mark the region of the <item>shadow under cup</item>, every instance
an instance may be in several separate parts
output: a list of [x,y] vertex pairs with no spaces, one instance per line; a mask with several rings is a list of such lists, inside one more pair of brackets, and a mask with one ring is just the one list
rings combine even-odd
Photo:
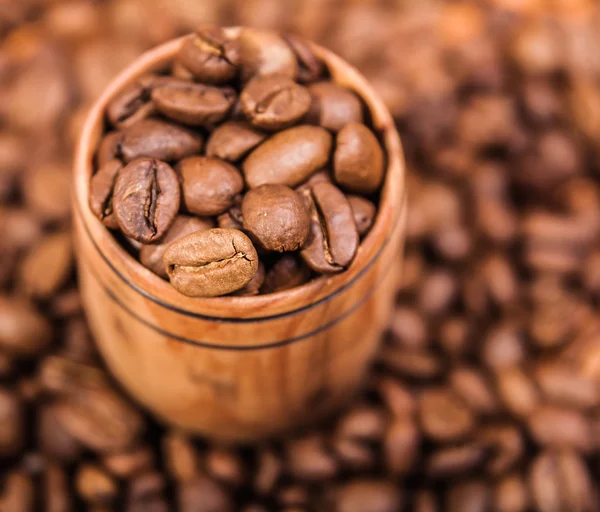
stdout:
[[91,109],[81,134],[75,160],[74,222],[80,287],[84,308],[99,349],[110,370],[132,396],[162,420],[178,427],[225,441],[251,441],[267,437],[316,421],[349,401],[363,379],[392,311],[402,260],[400,253],[404,242],[406,209],[404,165],[399,138],[388,110],[359,73],[331,52],[314,45],[314,51],[328,66],[333,80],[359,93],[371,111],[374,128],[380,135],[388,156],[386,177],[377,218],[349,270],[337,275],[323,276],[295,289],[252,297],[190,298],[179,294],[171,285],[142,266],[124,250],[88,207],[88,187],[93,168],[93,157],[103,131],[105,106],[119,90],[142,74],[163,68],[172,60],[182,41],[177,39],[145,53],[114,80]]

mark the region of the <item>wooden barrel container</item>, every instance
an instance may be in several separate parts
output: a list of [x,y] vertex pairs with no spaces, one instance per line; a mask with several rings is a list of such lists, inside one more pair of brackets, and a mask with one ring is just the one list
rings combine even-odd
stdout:
[[105,107],[116,93],[143,73],[165,68],[177,52],[182,40],[173,40],[146,53],[122,72],[108,87],[90,111],[82,131],[75,160],[74,222],[80,286],[84,307],[100,351],[112,373],[135,399],[166,423],[220,440],[246,442],[272,436],[318,419],[349,402],[364,377],[392,311],[401,265],[400,253],[404,241],[406,208],[404,164],[399,139],[391,115],[361,74],[333,53],[315,45],[314,50],[326,63],[334,80],[360,94],[371,112],[374,126],[387,150],[387,170],[378,216],[349,269],[341,274],[321,277],[293,290],[251,297],[189,298],[181,294],[130,256],[88,208],[88,188],[96,149],[103,132]]

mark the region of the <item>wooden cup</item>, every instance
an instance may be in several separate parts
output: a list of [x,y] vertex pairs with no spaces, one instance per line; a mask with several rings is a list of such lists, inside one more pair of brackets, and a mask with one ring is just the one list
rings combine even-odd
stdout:
[[388,166],[377,219],[348,270],[338,275],[324,276],[292,290],[252,297],[190,298],[179,294],[171,285],[142,266],[124,250],[88,207],[88,188],[95,151],[103,132],[105,106],[123,87],[145,72],[164,68],[172,60],[182,41],[174,40],[143,54],[111,83],[89,113],[79,141],[74,168],[74,219],[80,288],[84,307],[98,346],[110,370],[132,396],[161,419],[178,427],[225,441],[252,441],[278,434],[323,417],[351,399],[372,360],[391,313],[401,265],[400,252],[404,241],[406,209],[404,165],[398,136],[391,115],[361,74],[334,54],[315,45],[313,50],[328,64],[333,80],[361,94],[371,112],[374,126],[385,145]]

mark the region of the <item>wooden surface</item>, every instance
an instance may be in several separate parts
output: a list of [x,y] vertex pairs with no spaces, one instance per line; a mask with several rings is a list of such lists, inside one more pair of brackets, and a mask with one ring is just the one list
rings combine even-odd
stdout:
[[320,278],[293,290],[256,297],[231,297],[204,299],[186,298],[127,254],[87,207],[88,185],[92,170],[92,160],[103,126],[103,109],[118,90],[144,72],[160,68],[169,62],[181,43],[178,39],[148,52],[116,78],[93,107],[84,126],[75,160],[74,218],[80,285],[84,306],[100,350],[112,372],[133,397],[166,422],[199,433],[227,441],[250,441],[271,436],[320,418],[349,401],[365,373],[393,307],[393,298],[402,263],[397,253],[402,250],[406,210],[404,167],[399,139],[390,114],[359,73],[330,52],[315,46],[315,50],[327,63],[335,80],[361,94],[372,112],[374,124],[384,140],[389,159],[379,216],[349,269],[340,275]]

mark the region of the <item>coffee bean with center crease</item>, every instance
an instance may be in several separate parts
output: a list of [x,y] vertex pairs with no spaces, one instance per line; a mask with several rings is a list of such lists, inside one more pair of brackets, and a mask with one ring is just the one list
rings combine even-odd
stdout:
[[174,220],[179,209],[180,199],[180,184],[176,172],[167,164],[158,160],[146,158],[142,158],[133,161],[121,170],[115,184],[113,200],[113,209],[120,227],[126,235],[142,243],[150,243],[160,240],[165,234]]
[[168,278],[163,262],[163,257],[167,249],[175,240],[194,232],[214,228],[214,222],[209,218],[202,218],[179,215],[175,219],[168,231],[160,243],[150,244],[146,244],[142,246],[139,253],[140,261],[143,265],[161,277]]
[[170,77],[165,77],[156,82],[152,89],[151,97],[157,110],[165,116],[171,119],[190,126],[209,126],[222,121],[229,112],[235,102],[236,96],[235,89],[228,87],[218,87],[195,83]]
[[296,256],[292,254],[283,254],[266,274],[262,289],[262,293],[273,293],[296,287],[308,281],[310,277],[310,269]]
[[258,257],[256,250],[247,236],[239,230],[215,228],[208,230],[192,233],[174,242],[167,250],[163,259],[170,281],[179,292],[185,295],[197,297],[213,297],[230,293],[243,287],[254,277],[258,268]]
[[382,149],[375,135],[363,124],[353,122],[344,126],[337,135],[336,142],[336,148],[334,156],[334,176],[337,183],[350,191],[367,194],[375,192],[381,184],[384,174],[384,157]]
[[243,169],[248,185],[252,188],[265,184],[279,184],[293,187],[304,181],[313,173],[326,165],[329,160],[332,143],[332,136],[323,128],[305,125],[286,129],[274,135],[255,149],[244,161]]
[[281,185],[263,185],[247,192],[243,199],[241,207],[244,229],[259,245],[267,250],[281,252],[298,250],[305,243],[309,233],[310,220],[307,209],[300,195],[288,187]]
[[176,57],[176,62],[190,72],[197,81],[206,83],[219,84],[230,81],[235,77],[241,57],[240,50],[240,44],[237,38],[228,36],[222,28],[206,28],[186,39]]
[[92,177],[90,184],[89,206],[93,213],[109,228],[114,229],[118,229],[118,223],[113,213],[113,206],[112,201],[116,176],[123,166],[122,162],[117,159],[112,159],[102,166]]
[[155,158],[166,162],[175,161],[199,152],[202,146],[203,138],[200,134],[179,125],[155,119],[144,119],[120,131],[116,141],[118,156],[128,163],[139,157]]
[[227,121],[216,128],[211,134],[206,147],[206,155],[220,158],[231,162],[235,162],[239,160],[265,139],[266,135],[245,122],[235,121]]
[[308,240],[301,252],[302,257],[307,265],[315,271],[323,273],[331,273],[340,272],[352,262],[358,248],[359,240],[358,233],[351,206],[344,194],[331,183],[322,182],[316,184],[309,192],[304,194],[308,203],[311,219],[310,235]]
[[358,96],[350,90],[331,82],[318,82],[320,83],[311,84],[308,89],[312,97],[312,102],[309,115],[306,121],[317,124],[333,132],[338,132],[350,122],[363,123],[362,105]]
[[298,81],[302,83],[308,83],[316,81],[324,74],[325,66],[313,51],[307,41],[301,37],[292,34],[288,34],[283,37],[294,53],[296,57],[298,65]]
[[244,83],[256,75],[283,74],[295,80],[298,73],[298,63],[292,50],[285,40],[276,33],[270,31],[251,28],[243,28],[238,37],[241,49],[241,78]]
[[290,126],[296,122],[306,114],[311,104],[311,97],[309,91],[287,76],[274,74],[254,77],[245,87],[240,94],[240,103],[243,113],[253,126],[270,131],[280,130]]
[[114,128],[124,128],[131,125],[140,120],[150,116],[154,111],[154,106],[150,100],[152,84],[156,77],[155,75],[146,75],[139,78],[133,83],[122,90],[108,105],[106,111],[108,119]]
[[234,166],[218,158],[198,156],[184,159],[180,161],[177,167],[182,183],[183,202],[186,209],[190,212],[200,216],[219,215],[232,207],[238,194],[242,192],[244,185],[243,179],[240,173]]

